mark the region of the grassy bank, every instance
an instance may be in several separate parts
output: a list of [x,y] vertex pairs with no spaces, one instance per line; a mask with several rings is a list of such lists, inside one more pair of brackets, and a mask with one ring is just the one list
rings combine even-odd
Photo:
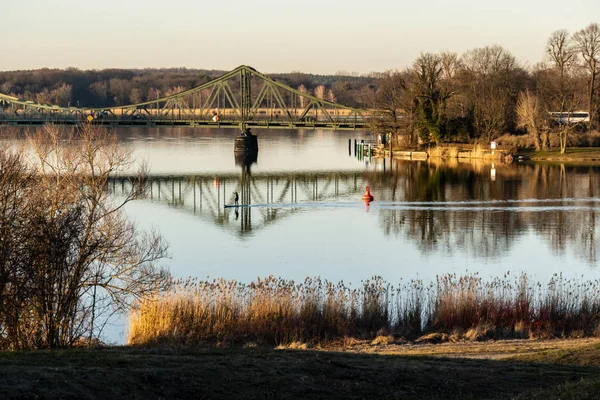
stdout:
[[415,280],[394,286],[378,278],[366,281],[356,288],[319,279],[307,279],[301,283],[272,277],[247,284],[225,280],[176,282],[171,291],[142,302],[130,318],[129,344],[165,343],[191,345],[204,342],[287,344],[296,342],[318,344],[349,338],[372,338],[389,335],[419,341],[448,341],[511,338],[568,337],[593,336],[599,334],[600,312],[600,281],[571,281],[557,274],[546,284],[533,281],[525,274],[514,276],[508,274],[500,278],[485,280],[477,275],[460,276],[444,275],[429,283]]
[[581,164],[600,164],[600,147],[585,147],[581,148],[567,148],[565,153],[561,155],[560,150],[535,151],[534,149],[520,149],[518,152],[516,157],[521,156],[525,157],[533,161],[542,161],[566,163]]
[[[578,353],[583,348],[594,348],[596,359],[600,359],[600,341],[583,342],[579,340],[551,341],[522,341],[477,344],[481,350],[473,350],[474,343],[434,345],[396,346],[396,351],[387,346],[369,346],[369,352],[360,350],[341,351],[329,350],[275,350],[266,348],[178,349],[160,347],[0,353],[0,398],[10,399],[107,398],[200,398],[223,399],[261,398],[294,399],[349,399],[382,398],[425,399],[507,399],[519,396],[524,399],[541,398],[548,400],[570,398],[586,398],[586,393],[596,395],[600,370],[596,365],[584,365],[539,363],[535,356],[555,351]],[[503,360],[481,349],[492,345],[494,354],[503,353]],[[581,393],[582,397],[564,396],[571,393]]]

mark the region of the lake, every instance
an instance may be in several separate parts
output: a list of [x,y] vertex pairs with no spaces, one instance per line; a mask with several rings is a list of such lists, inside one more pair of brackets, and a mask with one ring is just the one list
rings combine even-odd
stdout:
[[[157,228],[170,244],[171,259],[164,263],[176,277],[222,277],[247,282],[270,274],[299,281],[311,275],[353,284],[377,275],[393,283],[412,278],[429,279],[444,273],[478,273],[485,277],[499,276],[507,272],[527,272],[545,282],[553,273],[598,278],[597,264],[600,168],[596,167],[572,167],[515,163],[511,165],[474,162],[406,161],[370,158],[359,160],[349,152],[348,139],[371,139],[363,131],[257,130],[259,150],[257,161],[234,158],[233,143],[239,130],[180,128],[123,128],[118,131],[119,140],[136,158],[147,162],[150,171],[148,198],[130,203],[125,211],[144,229]],[[117,197],[127,189],[128,181],[114,179],[111,189]],[[223,206],[233,203],[234,191],[240,194],[242,203],[251,207],[227,208]],[[368,184],[375,201],[367,205],[360,200]]]

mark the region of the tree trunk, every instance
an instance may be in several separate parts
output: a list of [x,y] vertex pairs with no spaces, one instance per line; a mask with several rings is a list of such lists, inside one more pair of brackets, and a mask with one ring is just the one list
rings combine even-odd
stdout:
[[594,108],[593,104],[595,88],[595,83],[596,73],[592,71],[592,75],[591,77],[589,94],[588,105],[588,109],[590,121],[590,125],[589,126],[590,130],[594,128],[595,124],[594,112]]
[[568,129],[562,129],[560,133],[560,154],[565,154],[566,150],[567,143]]
[[532,122],[530,128],[531,128],[531,132],[533,137],[534,145],[537,151],[541,150],[542,146],[540,133],[536,127],[534,122]]
[[545,150],[549,149],[550,145],[549,144],[549,132],[546,130],[545,129],[542,135],[542,149]]

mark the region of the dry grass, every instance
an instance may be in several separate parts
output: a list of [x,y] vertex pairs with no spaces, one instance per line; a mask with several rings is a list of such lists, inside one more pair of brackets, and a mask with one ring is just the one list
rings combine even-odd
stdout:
[[459,145],[439,145],[431,148],[427,151],[430,158],[435,159],[479,159],[500,160],[504,156],[508,154],[513,154],[514,152],[511,147],[502,146],[504,148],[497,148],[493,155],[488,143],[485,145],[477,144],[463,144]]
[[[312,350],[275,350],[257,347],[221,349],[209,348],[108,348],[93,350],[45,351],[0,353],[0,399],[92,399],[96,398],[171,399],[205,398],[216,399],[359,399],[382,398],[423,399],[509,399],[521,393],[527,393],[526,399],[532,398],[531,393],[557,385],[597,376],[598,368],[573,365],[556,365],[478,358],[479,349],[497,346],[493,342],[420,346],[419,356],[409,354],[385,354]],[[446,356],[428,355],[428,351],[449,349],[451,347],[457,351]],[[473,349],[472,358],[462,358],[465,348]],[[526,347],[539,343],[528,341],[512,341]],[[543,399],[568,398],[549,395]],[[416,346],[396,346],[399,350]]]
[[533,148],[534,144],[529,135],[514,135],[506,133],[495,140],[499,145],[508,148]]
[[[567,147],[600,147],[600,132],[593,130],[595,131],[583,132],[570,132],[568,136]],[[506,148],[533,148],[534,146],[531,138],[527,135],[513,135],[508,133],[503,135],[496,140],[499,145]],[[548,136],[549,147],[552,149],[556,149],[560,148],[560,136],[558,132],[550,132]]]
[[343,284],[308,278],[302,283],[271,277],[248,284],[225,280],[176,282],[171,291],[154,299],[143,301],[130,316],[129,344],[165,343],[192,344],[203,342],[230,344],[250,342],[285,345],[296,342],[312,345],[352,338],[391,340],[390,335],[412,339],[431,333],[441,334],[421,341],[473,340],[477,341],[495,338],[585,337],[597,335],[600,321],[600,281],[573,281],[556,274],[546,285],[531,281],[527,275],[508,275],[487,281],[475,274],[466,276],[444,275],[429,284],[416,279],[395,287],[376,277],[353,289]]

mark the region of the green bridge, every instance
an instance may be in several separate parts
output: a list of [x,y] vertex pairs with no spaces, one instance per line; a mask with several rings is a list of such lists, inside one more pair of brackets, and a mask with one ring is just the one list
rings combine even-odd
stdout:
[[65,107],[37,103],[23,100],[0,93],[0,124],[11,125],[39,125],[48,123],[70,125],[92,124],[114,126],[195,126],[245,129],[249,127],[269,128],[354,129],[363,129],[368,127],[375,117],[373,111],[358,109],[331,102],[302,92],[276,81],[248,66],[241,66],[211,81],[197,87],[169,96],[141,103],[109,108],[95,108]]

